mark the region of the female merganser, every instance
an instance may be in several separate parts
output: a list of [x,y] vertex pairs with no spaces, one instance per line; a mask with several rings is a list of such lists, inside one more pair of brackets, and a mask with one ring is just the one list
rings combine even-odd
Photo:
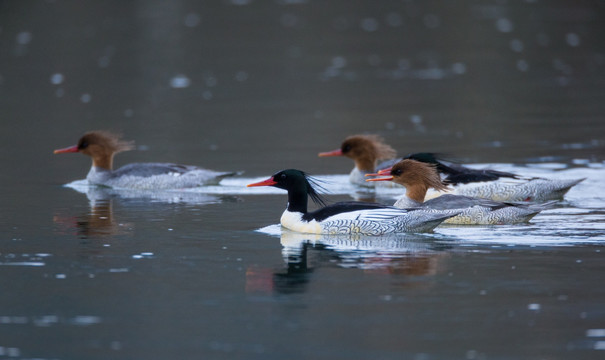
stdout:
[[491,200],[459,195],[446,194],[424,202],[428,188],[433,188],[439,191],[447,190],[447,186],[441,179],[435,166],[410,159],[404,159],[396,164],[389,170],[381,170],[376,175],[390,175],[382,178],[369,179],[366,181],[393,181],[406,187],[406,193],[393,205],[400,208],[417,207],[439,211],[462,211],[460,214],[444,221],[444,223],[453,224],[482,225],[511,224],[524,222],[528,221],[541,211],[551,207],[556,201],[540,204],[525,204],[498,202]]
[[122,141],[118,135],[105,131],[91,131],[82,136],[76,145],[54,151],[55,154],[80,152],[92,157],[92,166],[87,176],[87,180],[90,184],[106,186],[114,188],[145,189],[172,189],[198,187],[204,185],[216,185],[225,177],[235,175],[235,172],[219,172],[200,168],[195,166],[166,163],[134,163],[126,165],[116,170],[112,169],[114,155],[120,152],[130,150],[134,148],[132,141]]
[[393,159],[396,155],[395,150],[384,142],[382,138],[376,135],[354,135],[346,138],[339,149],[327,152],[322,152],[318,154],[319,157],[336,156],[344,156],[353,159],[355,163],[355,167],[350,174],[350,182],[356,185],[366,187],[373,186],[373,183],[369,183],[365,181],[365,175],[373,173],[380,169],[391,166],[396,161],[389,161],[378,164],[378,160],[386,160]]
[[268,179],[263,181],[247,185],[248,187],[261,186],[273,186],[288,191],[288,202],[287,207],[281,217],[280,222],[283,227],[297,232],[319,234],[348,234],[381,235],[391,233],[414,232],[421,232],[430,231],[446,219],[456,215],[450,213],[436,212],[419,209],[401,209],[374,203],[354,202],[342,202],[329,205],[312,212],[307,212],[308,196],[317,204],[325,205],[324,201],[314,188],[319,186],[313,179],[300,170],[290,169],[278,172]]
[[[537,201],[558,200],[562,199],[569,189],[585,179],[572,179],[566,180],[538,178],[525,178],[516,174],[489,169],[483,170],[476,170],[452,163],[447,163],[440,159],[433,153],[416,153],[406,156],[408,158],[427,163],[434,164],[446,183],[451,186],[451,193],[500,201]],[[329,152],[320,153],[319,156],[347,156],[355,161],[355,167],[351,173],[350,181],[357,185],[363,185],[365,175],[379,170],[388,168],[401,159],[393,159],[397,153],[379,137],[374,135],[354,135],[345,139],[340,149]],[[432,198],[441,194],[431,191],[428,197]],[[392,159],[379,164],[378,159]]]
[[[434,153],[413,153],[404,158],[411,159],[434,165],[445,183],[451,186],[453,194],[489,199],[497,201],[537,201],[560,200],[571,188],[585,179],[548,179],[535,177],[527,178],[516,174],[489,169],[472,169],[461,165],[440,160]],[[438,196],[437,194],[430,194],[428,198]]]

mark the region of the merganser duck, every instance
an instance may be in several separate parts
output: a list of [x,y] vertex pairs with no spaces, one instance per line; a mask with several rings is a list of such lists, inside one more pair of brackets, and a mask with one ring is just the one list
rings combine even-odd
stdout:
[[[271,186],[286,190],[288,194],[288,202],[287,207],[281,217],[280,222],[283,227],[297,232],[317,234],[347,234],[380,235],[391,233],[416,232],[423,232],[430,231],[446,219],[455,215],[448,212],[446,216],[441,212],[426,211],[419,209],[401,209],[380,204],[360,202],[344,202],[336,203],[326,206],[324,200],[314,188],[320,187],[315,180],[300,170],[288,169],[276,173],[267,180],[246,185],[250,187],[261,186]],[[312,212],[307,212],[308,198],[309,196],[315,203],[324,207]]]
[[[473,169],[441,160],[433,153],[414,153],[405,157],[415,160],[436,165],[437,169],[444,181],[450,185],[452,194],[490,199],[496,201],[530,201],[537,202],[562,199],[569,189],[585,179],[561,179],[527,178],[511,173],[488,169],[482,170]],[[386,169],[402,159],[393,159],[397,156],[395,150],[384,142],[381,137],[374,135],[353,135],[345,139],[339,149],[333,151],[320,153],[319,156],[345,156],[355,160],[355,166],[350,176],[350,181],[354,184],[363,186],[365,175],[384,169]],[[428,199],[442,194],[441,193],[432,191],[428,193]],[[379,159],[390,159],[379,164],[377,164]]]
[[366,181],[392,181],[402,185],[406,188],[406,193],[393,205],[400,208],[417,207],[425,209],[432,209],[436,211],[461,211],[461,213],[443,222],[450,224],[483,225],[515,224],[528,221],[543,210],[552,207],[556,200],[542,204],[534,204],[502,202],[460,195],[445,194],[427,201],[424,201],[428,189],[433,188],[439,191],[447,190],[448,186],[439,176],[436,166],[409,159],[404,159],[396,164],[389,170],[380,170],[376,175],[390,175],[382,178],[369,179]]
[[[391,166],[397,161],[391,160],[396,157],[396,151],[384,142],[382,138],[376,135],[354,135],[346,138],[342,143],[340,148],[332,151],[318,153],[318,157],[339,156],[344,156],[353,159],[355,166],[350,175],[350,182],[359,186],[370,187],[375,184],[366,182],[365,175],[373,173],[380,169]],[[379,165],[378,160],[388,160]]]
[[54,154],[71,153],[81,153],[92,157],[92,166],[87,176],[89,184],[106,186],[114,188],[143,189],[172,189],[198,187],[204,185],[216,185],[225,177],[235,175],[235,172],[219,172],[200,168],[195,166],[166,163],[134,163],[126,165],[113,171],[113,158],[115,154],[134,149],[133,141],[122,141],[119,135],[105,131],[91,131],[83,135],[76,145],[61,149],[54,150]]
[[[548,179],[535,177],[529,178],[512,173],[488,169],[473,169],[457,164],[441,160],[433,153],[413,153],[404,158],[434,165],[441,175],[444,182],[452,187],[451,193],[459,195],[490,199],[496,201],[531,201],[538,202],[552,200],[560,200],[573,186],[586,179]],[[429,198],[440,195],[434,194],[429,194]]]

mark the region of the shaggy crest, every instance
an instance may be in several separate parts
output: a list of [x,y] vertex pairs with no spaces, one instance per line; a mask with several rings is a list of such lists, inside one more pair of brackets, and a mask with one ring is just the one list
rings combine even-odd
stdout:
[[352,146],[357,146],[366,148],[366,150],[373,150],[376,160],[381,160],[394,158],[396,155],[396,151],[392,147],[385,143],[384,139],[381,136],[373,134],[369,134],[365,135],[355,135],[347,137],[344,141],[342,145],[343,151],[347,145]]
[[323,181],[313,177],[301,171],[304,176],[307,183],[307,188],[308,194],[312,201],[317,205],[325,206],[326,204],[325,200],[318,191],[325,193],[329,192],[322,186]]
[[103,145],[107,147],[107,149],[115,153],[132,150],[134,149],[134,141],[127,141],[121,140],[122,135],[102,130],[96,130],[84,134],[78,143],[78,148],[85,148],[89,145],[96,144]]
[[441,191],[448,190],[448,186],[442,182],[435,165],[421,162],[409,159],[405,159],[394,165],[391,170],[391,175],[399,179],[402,184],[416,184],[420,183],[425,185],[428,188],[432,187],[436,190]]

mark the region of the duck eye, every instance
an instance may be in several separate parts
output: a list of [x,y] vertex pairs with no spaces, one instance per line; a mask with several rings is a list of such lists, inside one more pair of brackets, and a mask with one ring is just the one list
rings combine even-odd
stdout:
[[345,153],[351,150],[351,145],[346,145],[342,148],[342,152]]
[[285,180],[287,177],[287,175],[285,174],[281,174],[280,177],[281,180]]
[[392,174],[397,176],[402,174],[402,170],[400,169],[396,169],[394,170],[393,170]]
[[85,141],[83,141],[83,142],[79,144],[78,148],[80,149],[84,149],[88,147],[89,145],[89,143]]

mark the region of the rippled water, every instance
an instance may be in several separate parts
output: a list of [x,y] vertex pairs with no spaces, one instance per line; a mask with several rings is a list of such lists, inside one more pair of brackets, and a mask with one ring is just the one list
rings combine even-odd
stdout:
[[[0,359],[402,359],[598,359],[605,351],[604,243],[605,57],[603,7],[599,2],[534,1],[332,2],[231,0],[218,2],[154,1],[137,2],[0,1],[0,93],[2,158],[0,224]],[[308,236],[282,230],[277,224],[287,201],[283,190],[244,187],[285,168],[298,168],[324,179],[330,201],[358,199],[392,203],[401,190],[362,191],[347,183],[352,161],[340,158],[318,158],[316,153],[337,148],[344,137],[357,133],[378,133],[402,155],[418,151],[438,151],[465,164],[551,178],[586,178],[552,209],[544,211],[527,224],[508,226],[439,226],[433,233],[375,237]],[[117,155],[116,165],[148,161],[176,162],[244,173],[215,186],[183,191],[150,192],[92,188],[83,181],[91,160],[80,155],[53,155],[51,150],[74,144],[83,132],[95,129],[117,130],[136,142],[137,150]]]

